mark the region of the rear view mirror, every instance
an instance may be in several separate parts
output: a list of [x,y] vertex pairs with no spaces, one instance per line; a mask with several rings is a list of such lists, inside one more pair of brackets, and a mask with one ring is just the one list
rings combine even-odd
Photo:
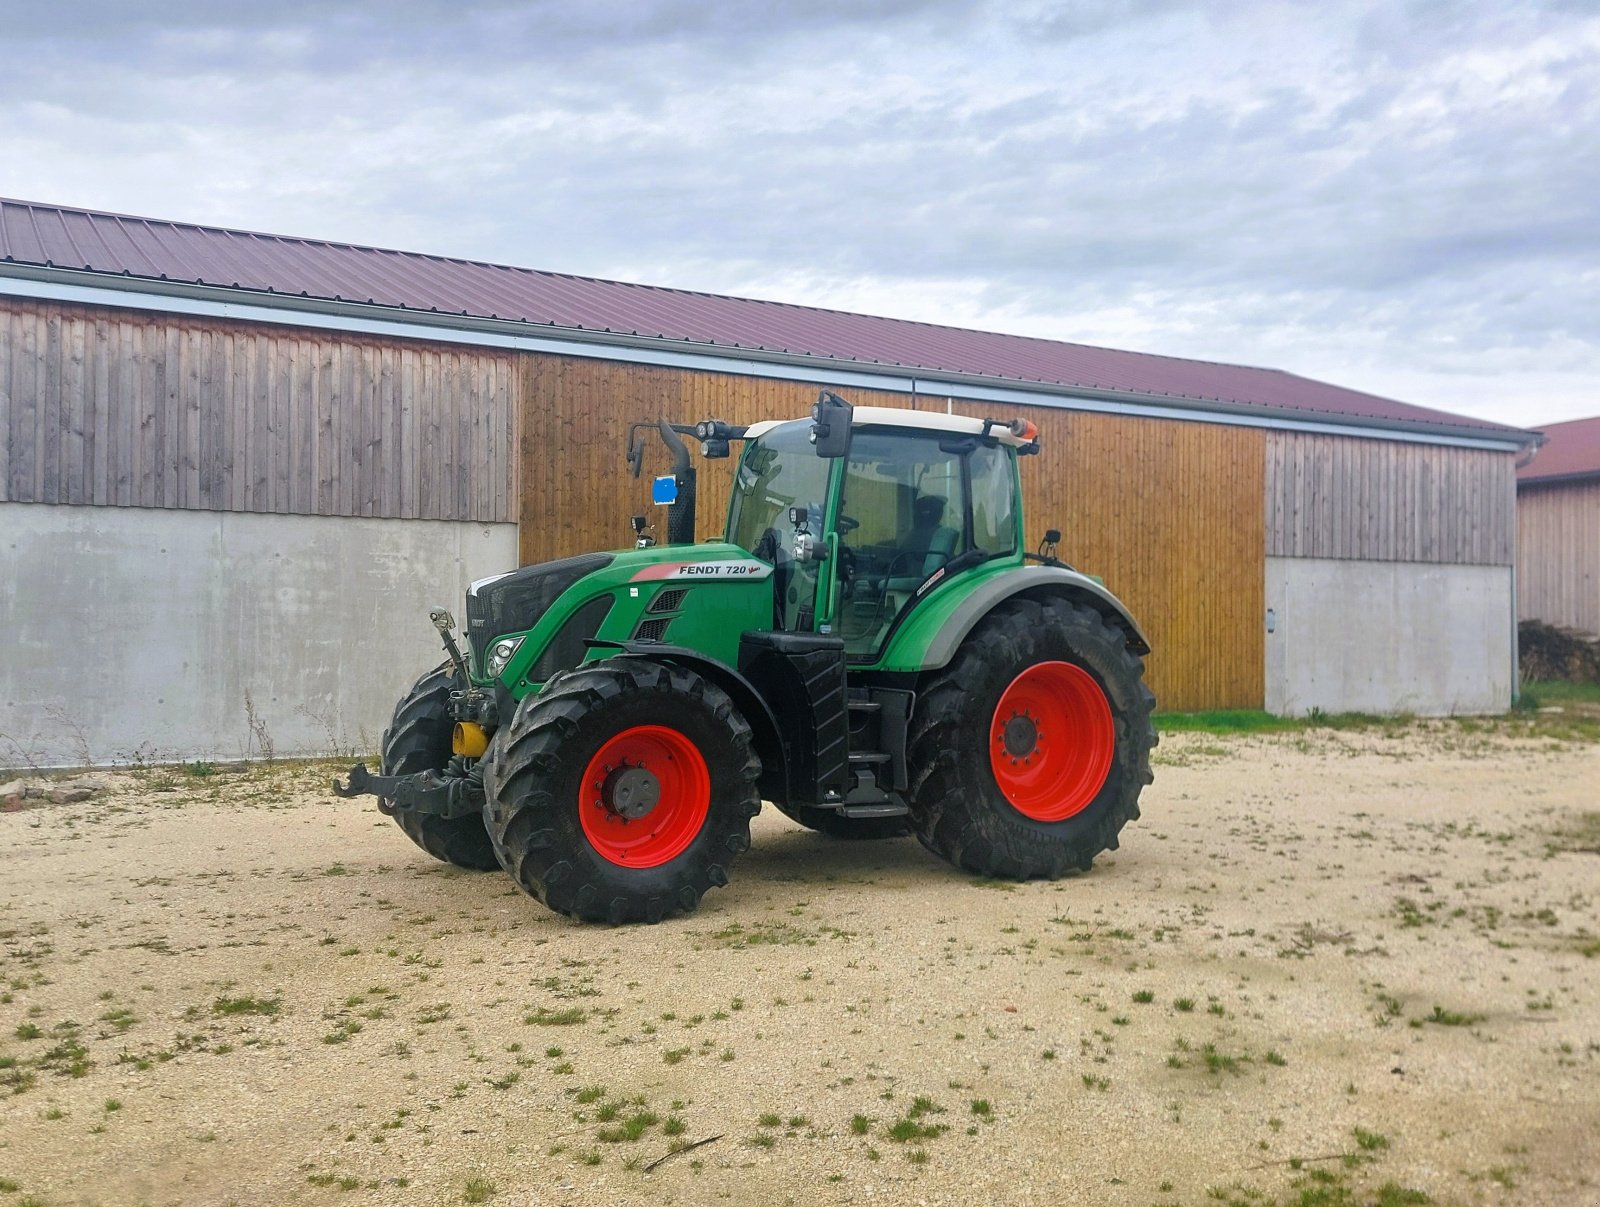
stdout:
[[837,395],[825,390],[820,393],[812,409],[812,425],[810,437],[818,456],[826,458],[839,458],[847,456],[850,444],[853,406]]

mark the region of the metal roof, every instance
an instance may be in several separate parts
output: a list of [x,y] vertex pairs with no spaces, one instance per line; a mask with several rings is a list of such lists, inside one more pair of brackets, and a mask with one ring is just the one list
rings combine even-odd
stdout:
[[1549,425],[1542,428],[1546,441],[1533,458],[1518,470],[1518,483],[1531,483],[1596,476],[1600,476],[1600,416]]
[[1176,405],[1205,404],[1419,432],[1464,433],[1526,441],[1533,438],[1521,429],[1408,404],[1275,370],[1141,353],[788,304],[597,279],[461,259],[0,199],[0,274],[8,264],[355,304],[471,319],[497,319],[562,331],[671,341],[708,350],[736,349],[807,361],[828,360],[859,368],[882,366],[921,373],[1107,393]]

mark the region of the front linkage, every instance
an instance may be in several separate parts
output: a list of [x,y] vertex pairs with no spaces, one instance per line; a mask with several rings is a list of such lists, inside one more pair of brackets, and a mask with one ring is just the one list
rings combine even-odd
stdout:
[[[483,761],[469,755],[481,752],[481,736],[466,755],[456,752],[442,770],[428,769],[405,775],[372,775],[363,762],[353,766],[343,784],[336,777],[332,790],[343,799],[370,794],[379,797],[378,807],[385,816],[393,816],[396,811],[406,811],[450,820],[480,815],[484,804]],[[429,617],[440,635],[459,683],[470,684],[463,657],[453,636],[454,620],[448,611],[434,608]],[[475,723],[471,728],[481,734]]]
[[455,755],[442,771],[428,770],[408,775],[394,776],[372,775],[362,762],[353,766],[345,783],[334,779],[333,790],[340,797],[350,798],[362,795],[379,796],[378,808],[387,817],[398,809],[450,819],[479,815],[484,804],[483,763]]

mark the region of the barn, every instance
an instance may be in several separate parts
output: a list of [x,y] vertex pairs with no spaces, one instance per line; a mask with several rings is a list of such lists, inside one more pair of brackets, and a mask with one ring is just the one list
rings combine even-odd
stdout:
[[[425,608],[458,599],[468,581],[514,565],[624,543],[644,492],[622,472],[623,432],[633,418],[754,420],[802,414],[823,385],[862,403],[1030,418],[1041,430],[1045,455],[1029,460],[1025,485],[1031,526],[1063,530],[1062,556],[1104,579],[1137,613],[1155,647],[1148,676],[1165,709],[1497,711],[1509,704],[1514,682],[1515,460],[1530,434],[1281,372],[557,274],[478,262],[15,201],[0,202],[0,606],[0,763],[58,764],[372,749],[396,696],[438,656]],[[729,462],[714,462],[701,480],[701,496],[722,496]],[[701,507],[702,538],[720,526],[716,506]]]
[[1521,619],[1600,635],[1600,416],[1547,426],[1542,430],[1547,442],[1519,470],[1517,479],[1519,611]]

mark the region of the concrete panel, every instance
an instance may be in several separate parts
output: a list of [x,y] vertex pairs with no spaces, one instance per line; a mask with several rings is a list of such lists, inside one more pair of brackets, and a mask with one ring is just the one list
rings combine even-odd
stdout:
[[1514,675],[1513,571],[1508,567],[1269,557],[1267,561],[1267,710],[1278,715],[1302,715],[1315,708],[1325,711],[1408,712],[1426,715],[1503,712],[1511,705]]
[[426,610],[443,604],[459,617],[468,582],[517,565],[516,525],[0,503],[0,766],[239,758],[260,754],[260,736],[251,726],[251,709],[279,756],[373,751],[400,693],[443,656]]

